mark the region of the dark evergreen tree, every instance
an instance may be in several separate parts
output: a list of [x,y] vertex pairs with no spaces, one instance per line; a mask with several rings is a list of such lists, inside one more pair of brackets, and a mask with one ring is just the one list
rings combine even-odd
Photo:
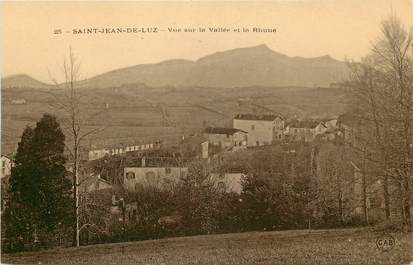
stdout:
[[11,192],[9,205],[5,218],[7,222],[6,236],[11,242],[10,246],[13,248],[31,245],[36,241],[44,244],[53,242],[54,236],[64,227],[71,224],[73,214],[71,202],[71,182],[67,176],[65,167],[64,146],[65,137],[55,117],[46,113],[37,124],[34,130],[28,127],[24,131],[14,161],[15,165],[11,173]]
[[32,140],[34,160],[35,164],[32,171],[32,177],[38,181],[34,186],[36,188],[33,202],[36,204],[33,207],[39,215],[39,225],[43,228],[50,232],[55,229],[57,225],[69,222],[71,222],[70,214],[72,210],[70,197],[71,195],[71,182],[66,175],[64,151],[64,146],[65,137],[55,117],[46,113],[41,120],[37,123]]
[[11,170],[10,189],[10,199],[7,203],[5,211],[2,217],[4,222],[3,228],[5,232],[4,250],[15,251],[23,250],[26,244],[33,241],[33,217],[34,212],[30,206],[32,192],[31,191],[32,185],[30,175],[32,161],[31,160],[32,156],[31,156],[33,133],[32,128],[26,127],[22,135],[21,140],[18,145],[17,153],[14,159],[14,166]]

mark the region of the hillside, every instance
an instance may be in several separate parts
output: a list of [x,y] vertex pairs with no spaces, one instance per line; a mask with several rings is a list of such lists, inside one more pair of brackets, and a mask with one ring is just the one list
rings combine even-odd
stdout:
[[[154,88],[139,84],[137,85],[128,85],[117,88],[83,89],[84,113],[91,115],[97,113],[102,113],[87,122],[90,128],[101,127],[105,130],[84,143],[91,144],[116,144],[161,139],[166,141],[179,139],[179,135],[199,132],[204,125],[215,126],[232,126],[232,118],[235,114],[252,112],[261,113],[275,112],[280,113],[287,117],[333,118],[345,112],[348,105],[344,91],[337,88],[263,87],[254,86],[242,88],[229,88],[225,89],[200,87],[166,87]],[[62,114],[50,107],[55,100],[46,89],[19,89],[6,89],[2,91],[2,152],[10,153],[14,151],[24,128],[28,124],[34,125],[44,112],[51,112],[62,118]],[[23,105],[12,104],[12,99],[23,98],[27,103]],[[58,97],[62,91],[55,91]]]
[[[140,64],[135,66],[113,70],[79,82],[80,87],[99,88],[119,87],[129,84],[145,84],[151,87],[176,86],[192,86],[226,88],[254,86],[280,87],[287,86],[312,87],[328,87],[331,83],[340,82],[346,78],[349,71],[345,63],[334,59],[327,55],[314,58],[290,57],[269,49],[265,44],[253,47],[240,48],[212,54],[194,61],[178,59],[165,61],[154,64]],[[24,74],[2,78],[1,83],[3,88],[15,87],[36,88],[45,88],[51,87]]]
[[271,50],[265,44],[253,47],[236,49],[217,53],[201,58],[196,61],[182,60],[171,60],[153,64],[138,65],[108,72],[81,82],[82,86],[97,88],[108,87],[117,87],[125,84],[144,83],[149,86],[157,87],[164,86],[188,86],[221,87],[270,86],[274,87],[287,86],[304,86],[308,87],[327,86],[331,83],[342,81],[348,73],[347,65],[328,56],[312,58],[290,57]]
[[1,79],[1,87],[4,88],[46,88],[51,87],[51,85],[46,84],[35,79],[25,74],[16,74],[18,75],[13,75],[5,77]]
[[[273,51],[264,45],[253,47],[236,49],[212,54],[196,61],[180,60],[169,60],[157,64],[139,65],[109,72],[80,82],[84,101],[84,113],[103,113],[89,121],[87,126],[91,128],[104,127],[104,131],[87,142],[91,144],[116,144],[159,139],[168,140],[179,139],[179,135],[197,132],[205,125],[216,126],[231,126],[231,119],[237,113],[260,112],[276,112],[288,117],[334,118],[343,113],[348,106],[344,91],[339,88],[328,87],[330,83],[339,81],[344,77],[347,71],[345,64],[326,56],[315,58],[290,57]],[[63,114],[50,107],[57,100],[49,94],[52,90],[59,98],[63,91],[34,79],[27,75],[17,75],[2,78],[2,102],[2,152],[9,153],[15,150],[23,129],[27,124],[33,125],[46,112],[52,112],[61,118]],[[12,102],[17,99],[24,99],[27,104],[17,105]]]
[[2,263],[15,264],[131,264],[166,264],[170,265],[181,264],[198,264],[202,265],[219,264],[238,264],[243,265],[252,264],[285,265],[292,264],[323,265],[338,264],[342,265],[357,264],[373,265],[384,264],[408,264],[412,259],[410,235],[400,233],[392,234],[396,241],[395,247],[390,251],[380,251],[376,246],[376,241],[382,234],[364,229],[337,229],[335,230],[295,230],[289,231],[255,232],[185,237],[124,243],[94,245],[77,248],[62,248],[39,252],[23,253],[11,255],[4,254],[1,258]]
[[[173,86],[192,86],[229,88],[233,87],[262,86],[278,87],[287,86],[316,87],[328,87],[331,83],[340,82],[346,78],[349,70],[344,62],[338,61],[327,55],[314,58],[290,57],[269,49],[265,44],[253,47],[240,48],[212,54],[193,61],[179,59],[169,60],[154,64],[141,64],[134,66],[110,71],[79,82],[81,87],[99,88],[119,87],[123,85],[141,83],[152,87]],[[15,75],[1,79],[2,88],[17,87],[45,88],[50,86],[34,79],[27,75]]]

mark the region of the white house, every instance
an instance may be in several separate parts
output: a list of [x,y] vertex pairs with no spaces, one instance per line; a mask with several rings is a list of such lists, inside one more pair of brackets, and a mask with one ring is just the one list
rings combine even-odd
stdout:
[[258,146],[271,144],[275,141],[282,140],[283,136],[284,124],[284,119],[277,115],[268,114],[266,115],[244,114],[239,114],[234,117],[233,122],[233,128],[238,129],[244,131],[248,133],[247,146]]
[[12,104],[17,105],[22,105],[26,104],[26,100],[24,99],[13,99],[11,102]]
[[140,151],[151,150],[160,149],[161,145],[161,141],[157,141],[155,142],[142,144],[138,144],[123,146],[118,146],[110,148],[94,149],[89,150],[88,157],[89,161],[98,159],[102,158],[106,155],[117,155],[129,152]]
[[90,150],[88,154],[88,161],[95,160],[102,158],[106,155],[110,155],[110,151],[105,149],[97,149],[93,150]]
[[152,160],[151,164],[147,163],[146,158],[142,156],[140,166],[130,167],[124,167],[124,175],[123,184],[124,188],[130,192],[134,192],[139,191],[140,187],[151,186],[155,186],[160,188],[164,188],[177,182],[188,174],[188,168],[180,166],[171,159],[169,162],[165,158],[157,159],[156,163]]
[[248,135],[247,132],[243,131],[239,129],[231,128],[211,127],[207,127],[204,131],[204,136],[212,146],[213,145],[219,146],[224,149],[234,149],[245,148],[247,145],[247,139]]
[[287,138],[291,141],[299,141],[310,142],[314,140],[316,136],[318,130],[320,133],[327,129],[327,128],[324,123],[319,123],[318,121],[314,120],[301,120],[293,119],[288,122],[288,123],[284,132]]
[[315,128],[315,134],[318,135],[326,133],[330,133],[335,131],[336,129],[337,131],[337,119],[334,119],[326,121],[321,121]]
[[0,178],[7,177],[5,176],[10,176],[11,173],[12,161],[10,158],[4,155],[1,155],[0,162],[1,163]]
[[188,168],[180,167],[124,167],[124,182],[123,184],[125,189],[131,192],[138,191],[140,187],[151,186],[155,186],[161,188],[163,188],[178,182],[180,178],[186,176],[188,172]]

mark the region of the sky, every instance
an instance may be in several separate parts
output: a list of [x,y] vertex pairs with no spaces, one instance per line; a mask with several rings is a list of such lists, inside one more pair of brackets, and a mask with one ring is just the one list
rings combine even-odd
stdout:
[[[399,17],[403,24],[410,27],[413,25],[413,2],[408,0],[302,0],[304,1],[206,2],[197,1],[185,2],[28,2],[0,2],[0,67],[2,76],[25,73],[43,82],[51,82],[50,75],[62,81],[61,66],[70,46],[81,64],[82,77],[91,77],[115,69],[139,64],[156,63],[164,60],[176,58],[194,60],[209,54],[236,48],[265,44],[272,50],[291,56],[314,57],[328,55],[339,60],[349,59],[358,60],[368,52],[372,43],[380,36],[380,22],[392,13]],[[74,34],[73,30],[88,28],[120,28],[124,30],[157,27],[158,33],[116,33]],[[233,32],[233,30],[254,27],[276,29],[276,32]],[[168,32],[169,27],[178,28],[205,28],[207,32]],[[232,32],[209,32],[208,27],[228,27]],[[62,34],[54,34],[56,30],[62,30]]]

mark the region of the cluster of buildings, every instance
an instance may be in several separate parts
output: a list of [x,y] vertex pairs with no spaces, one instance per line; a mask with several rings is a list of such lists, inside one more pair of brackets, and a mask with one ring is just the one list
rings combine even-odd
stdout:
[[[217,148],[221,151],[231,151],[268,145],[289,141],[311,142],[317,139],[332,141],[339,135],[346,141],[354,141],[355,129],[356,127],[346,115],[342,115],[339,119],[323,120],[325,121],[286,119],[280,115],[270,114],[259,115],[255,114],[236,114],[232,120],[232,127],[208,127],[203,130],[201,148],[202,158],[209,158],[209,150]],[[167,188],[176,184],[189,173],[188,166],[183,162],[180,152],[166,151],[161,145],[161,141],[102,148],[93,148],[88,151],[88,163],[92,164],[105,157],[115,156],[122,157],[117,173],[120,180],[118,182],[124,191],[131,193],[135,193],[147,186],[155,186],[159,188]],[[242,190],[241,183],[245,173],[229,171],[230,172],[211,172],[207,180],[224,192],[234,192],[240,194]],[[83,174],[80,191],[85,193],[89,193],[102,190],[113,190],[115,184],[103,174],[95,171]],[[1,160],[0,176],[2,180],[2,190],[6,185],[11,173],[12,161],[9,157],[2,155]],[[383,199],[378,200],[374,197],[369,197],[367,202],[373,206],[374,202],[379,201],[377,207],[382,208]],[[361,178],[359,164],[353,162],[356,180]],[[355,185],[354,189],[360,194],[360,187]],[[129,204],[130,212],[135,209]],[[362,211],[361,207],[357,207],[357,212]]]
[[301,121],[294,119],[287,120],[279,115],[268,114],[264,115],[248,114],[238,114],[233,119],[233,128],[211,127],[206,128],[203,133],[209,145],[222,147],[220,148],[224,150],[235,150],[243,148],[266,145],[270,145],[277,142],[286,141],[300,141],[309,142],[313,141],[318,137],[328,140],[333,140],[337,132],[337,119],[322,121],[307,120]]
[[[203,130],[203,137],[205,141],[201,143],[202,157],[209,157],[208,151],[215,147],[219,147],[220,151],[233,151],[250,147],[269,145],[288,139],[299,141],[313,141],[317,135],[328,135],[336,131],[336,120],[308,123],[293,121],[286,121],[282,116],[270,114],[265,115],[245,114],[238,114],[233,119],[233,128],[208,127]],[[132,163],[124,163],[121,169],[123,174],[120,183],[127,192],[137,192],[143,187],[147,186],[168,187],[177,183],[188,174],[188,167],[183,163],[179,153],[164,151],[159,142],[132,146],[126,146],[119,148],[89,150],[89,161],[97,160],[107,155],[112,156],[128,153],[135,158]],[[218,188],[227,192],[241,193],[241,180],[244,176],[243,172],[234,172],[212,172],[208,179]],[[88,184],[97,189],[104,189],[108,188],[106,180],[95,176],[95,181]],[[92,188],[85,188],[86,191]]]
[[[138,192],[144,186],[156,186],[160,188],[166,188],[177,183],[188,174],[188,166],[182,162],[181,152],[166,151],[161,145],[161,140],[153,142],[99,148],[93,147],[88,152],[88,164],[98,163],[102,158],[114,156],[121,158],[116,173],[104,174],[93,170],[82,174],[81,186],[79,190],[86,193],[102,190],[112,190],[115,184],[120,184],[123,190],[130,193]],[[313,141],[317,135],[327,136],[335,133],[337,121],[335,120],[316,122],[310,121],[286,120],[281,115],[267,114],[262,115],[252,114],[239,114],[233,117],[232,128],[208,127],[203,130],[203,141],[201,145],[202,157],[208,157],[208,150],[219,147],[220,151],[233,151],[253,147],[269,145],[287,140],[298,141]],[[207,180],[224,192],[232,192],[241,193],[241,181],[244,176],[243,172],[212,172]],[[7,156],[1,156],[1,176],[9,176],[12,162]],[[109,176],[117,174],[118,181],[114,182]]]
[[[151,151],[142,151],[127,159],[119,167],[119,175],[120,181],[119,183],[126,192],[133,193],[138,192],[143,188],[150,186],[162,189],[168,189],[179,183],[179,182],[188,175],[189,170],[187,164],[182,162],[182,159],[178,153],[161,150],[153,150]],[[241,183],[242,173],[221,173],[215,172],[210,174],[206,181],[209,181],[225,192],[234,192],[241,193]],[[90,192],[98,190],[103,190],[112,188],[112,184],[98,173],[95,172],[83,174],[84,178],[80,190],[83,192]]]

